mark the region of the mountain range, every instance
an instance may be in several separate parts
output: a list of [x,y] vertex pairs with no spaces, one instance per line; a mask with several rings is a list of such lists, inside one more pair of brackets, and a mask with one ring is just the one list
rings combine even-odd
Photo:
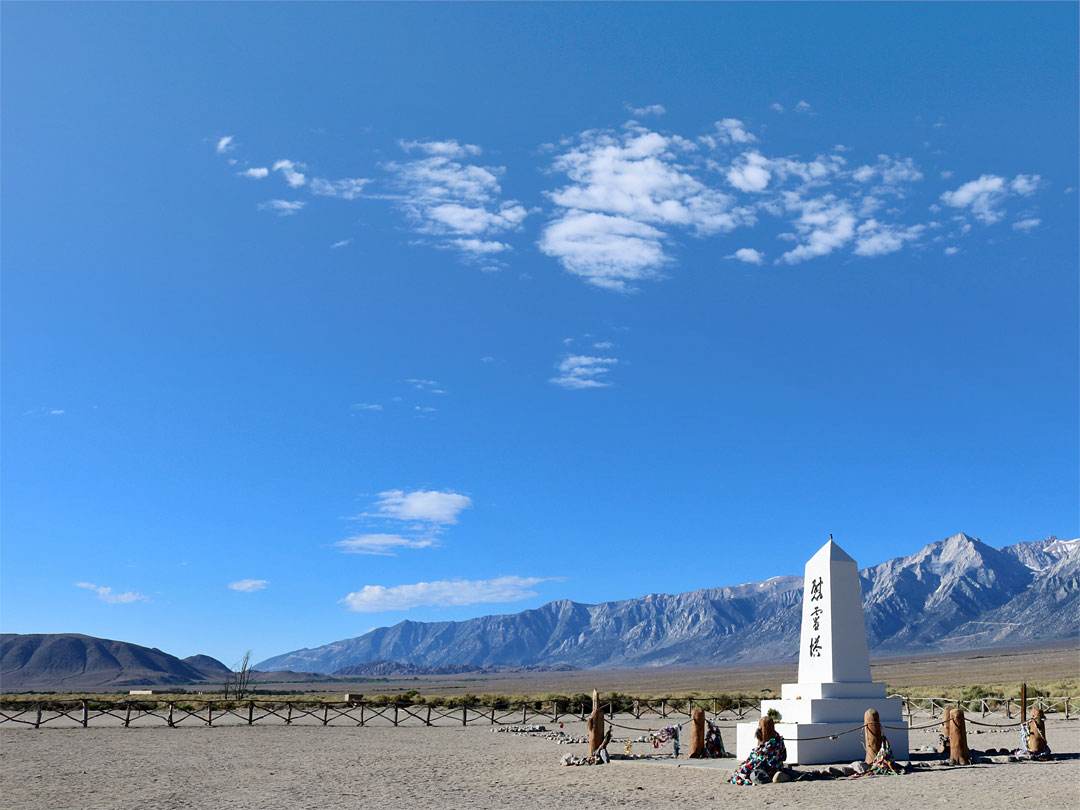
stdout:
[[[757,583],[593,604],[561,600],[514,614],[484,616],[457,622],[402,622],[352,638],[272,657],[256,665],[260,669],[286,669],[304,672],[334,672],[378,661],[392,661],[424,667],[568,665],[583,668],[605,668],[698,665],[787,660],[796,656],[801,614],[802,576],[781,576]],[[870,651],[884,655],[1051,642],[1080,636],[1080,539],[1063,541],[1054,537],[997,549],[962,533],[930,544],[915,554],[894,559],[859,571]]]

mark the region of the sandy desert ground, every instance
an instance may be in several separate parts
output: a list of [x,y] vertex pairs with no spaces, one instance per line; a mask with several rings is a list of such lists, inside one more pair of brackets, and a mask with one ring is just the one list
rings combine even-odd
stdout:
[[[1065,756],[1048,763],[1028,762],[919,770],[905,775],[739,787],[724,782],[736,760],[713,760],[704,768],[690,762],[617,761],[605,767],[564,767],[559,762],[564,753],[583,753],[584,745],[558,745],[551,740],[490,731],[490,727],[327,727],[298,725],[155,728],[33,728],[4,726],[0,731],[0,769],[2,806],[16,810],[171,810],[185,808],[216,810],[451,808],[552,808],[557,807],[696,808],[706,806],[833,808],[837,807],[912,808],[1075,808],[1080,805],[1080,720],[1050,720],[1047,736],[1054,751]],[[972,749],[1015,747],[1020,739],[1017,728],[987,731],[969,738]],[[936,741],[933,731],[912,732],[912,749]],[[566,723],[567,734],[584,734],[584,723]],[[726,722],[724,736],[733,748],[734,724]],[[638,742],[635,751],[653,750]],[[630,735],[618,728],[616,739]]]

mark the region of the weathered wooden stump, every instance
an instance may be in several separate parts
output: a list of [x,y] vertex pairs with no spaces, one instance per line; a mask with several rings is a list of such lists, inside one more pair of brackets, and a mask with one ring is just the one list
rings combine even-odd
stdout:
[[1045,714],[1042,709],[1036,708],[1031,713],[1031,722],[1036,723],[1039,731],[1045,740]]
[[880,750],[882,742],[882,731],[879,714],[876,710],[870,709],[864,713],[865,737],[865,762],[869,764],[874,762]]
[[942,730],[941,735],[942,741],[938,751],[939,754],[949,754],[950,722],[950,715],[952,710],[950,706],[945,706],[942,711]]
[[705,744],[705,733],[706,725],[705,714],[702,709],[694,709],[691,718],[691,723],[689,753],[688,754],[689,758],[702,758],[706,757]]
[[965,716],[963,710],[955,709],[950,713],[949,722],[949,751],[950,763],[957,765],[972,765],[971,755],[968,747]]
[[589,754],[591,755],[597,751],[601,746],[603,741],[605,724],[603,711],[600,707],[600,703],[598,690],[594,689],[592,702],[593,708],[587,722],[588,735],[589,739]]

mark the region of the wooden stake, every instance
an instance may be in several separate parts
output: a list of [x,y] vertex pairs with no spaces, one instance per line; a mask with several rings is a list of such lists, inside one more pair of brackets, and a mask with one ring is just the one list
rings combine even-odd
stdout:
[[42,716],[42,706],[40,702],[37,705],[36,712],[35,729],[39,729],[41,724]]
[[124,723],[125,728],[129,727],[130,723],[131,715],[131,706],[129,702],[126,706],[126,711]]
[[595,753],[600,747],[602,743],[604,735],[604,714],[600,706],[599,695],[598,690],[594,689],[592,700],[593,710],[589,717],[587,724],[589,743],[589,755]]
[[84,699],[81,701],[82,707],[82,719],[81,721],[84,728],[88,726],[88,701]]
[[972,761],[967,741],[966,724],[964,712],[959,709],[955,709],[950,713],[949,724],[949,735],[950,763],[957,765],[971,765]]
[[1027,720],[1027,686],[1025,682],[1021,686],[1021,724],[1026,724]]
[[249,726],[253,724],[254,720],[253,716],[254,706],[254,701],[249,701],[248,712],[248,718],[247,722]]
[[1045,714],[1043,710],[1039,708],[1037,708],[1032,711],[1031,721],[1034,722],[1037,726],[1041,735],[1045,738]]
[[692,710],[691,723],[690,740],[688,758],[702,758],[706,757],[705,744],[705,712],[701,708]]
[[1049,750],[1049,747],[1045,737],[1045,721],[1042,710],[1037,709],[1032,712],[1032,718],[1028,723],[1028,736],[1026,746],[1028,750],[1037,755]]
[[948,754],[950,745],[950,726],[949,722],[951,711],[951,707],[945,706],[942,711],[942,735],[944,740],[938,753],[943,754]]
[[868,764],[873,763],[880,751],[882,739],[882,731],[880,721],[879,714],[876,710],[870,709],[864,713],[865,735],[865,762]]

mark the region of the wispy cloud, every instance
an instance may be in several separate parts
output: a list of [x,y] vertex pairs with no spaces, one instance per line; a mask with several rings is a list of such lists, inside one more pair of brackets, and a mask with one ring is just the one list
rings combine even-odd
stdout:
[[483,151],[481,147],[471,144],[461,144],[456,140],[438,141],[434,140],[424,141],[411,141],[399,140],[399,145],[406,153],[415,151],[432,156],[451,158],[461,158],[480,155]]
[[1026,232],[1038,228],[1041,224],[1041,219],[1032,217],[1019,220],[1012,223],[1012,227],[1014,230]]
[[395,556],[396,551],[403,549],[419,549],[433,547],[437,542],[434,537],[414,538],[405,537],[399,534],[372,533],[353,535],[334,544],[342,553],[381,556]]
[[235,591],[247,593],[256,592],[264,589],[269,585],[269,580],[257,579],[242,579],[228,584],[228,588]]
[[383,411],[383,405],[370,403],[355,403],[350,407],[355,410],[366,411]]
[[75,583],[76,587],[82,588],[94,592],[100,600],[112,604],[127,604],[148,599],[148,597],[140,593],[129,591],[121,593],[114,593],[111,587],[104,586],[100,586],[85,582]]
[[363,189],[373,181],[367,178],[345,178],[337,180],[329,180],[322,178],[313,178],[310,182],[310,191],[315,195],[337,197],[342,199],[351,200],[359,199],[362,195]]
[[273,165],[273,170],[281,172],[289,186],[293,188],[297,188],[303,186],[306,182],[306,178],[301,170],[306,168],[304,164],[285,159],[279,159]]
[[627,104],[626,108],[634,116],[639,118],[649,116],[663,116],[666,112],[666,108],[659,104],[654,104],[641,107],[637,107]]
[[241,176],[253,179],[261,179],[266,178],[269,174],[269,169],[265,167],[256,167],[247,169],[237,173]]
[[274,199],[258,204],[259,210],[265,210],[274,212],[281,216],[287,216],[295,214],[304,208],[308,204],[304,201],[289,201],[278,199]]
[[1039,175],[1018,174],[1011,182],[998,175],[985,174],[974,180],[963,184],[953,191],[947,191],[941,194],[940,198],[942,202],[954,208],[970,210],[974,218],[986,225],[994,224],[1004,218],[1004,201],[1011,195],[1030,196],[1038,189],[1040,182]]
[[795,107],[796,112],[804,113],[808,113],[811,109],[811,105],[804,100],[800,100]]
[[402,162],[389,162],[385,166],[400,193],[397,199],[416,232],[436,246],[454,250],[467,259],[491,261],[492,255],[511,249],[509,245],[491,237],[498,234],[518,230],[528,214],[526,208],[515,200],[502,200],[499,179],[506,169],[500,166],[483,166],[463,161],[467,157],[481,154],[479,147],[454,141],[412,141],[400,143],[405,151],[420,151],[429,157]]
[[775,102],[770,105],[770,109],[778,113],[784,113],[784,107],[779,102]]
[[329,247],[332,249],[336,249],[344,247],[351,243],[351,239],[339,240],[341,241],[336,242]]
[[561,387],[574,390],[609,387],[612,383],[607,378],[610,369],[619,362],[617,358],[567,354],[560,361],[556,366],[557,376],[550,378],[550,382]]
[[389,490],[380,493],[375,504],[376,512],[374,516],[402,520],[409,520],[448,525],[456,523],[461,512],[472,507],[471,497],[450,491],[422,490],[407,492],[403,490]]
[[764,258],[764,254],[756,249],[750,248],[741,248],[725,258],[731,259],[735,259],[742,262],[757,265],[763,264]]
[[392,586],[366,585],[360,590],[349,594],[340,601],[352,612],[370,613],[395,610],[405,610],[421,606],[450,607],[486,603],[507,603],[531,598],[539,595],[532,588],[538,584],[547,581],[555,581],[559,578],[542,577],[500,576],[495,578],[475,580],[460,579],[426,582]]
[[224,154],[234,149],[234,136],[224,136],[219,139],[216,144],[215,150],[217,154]]

